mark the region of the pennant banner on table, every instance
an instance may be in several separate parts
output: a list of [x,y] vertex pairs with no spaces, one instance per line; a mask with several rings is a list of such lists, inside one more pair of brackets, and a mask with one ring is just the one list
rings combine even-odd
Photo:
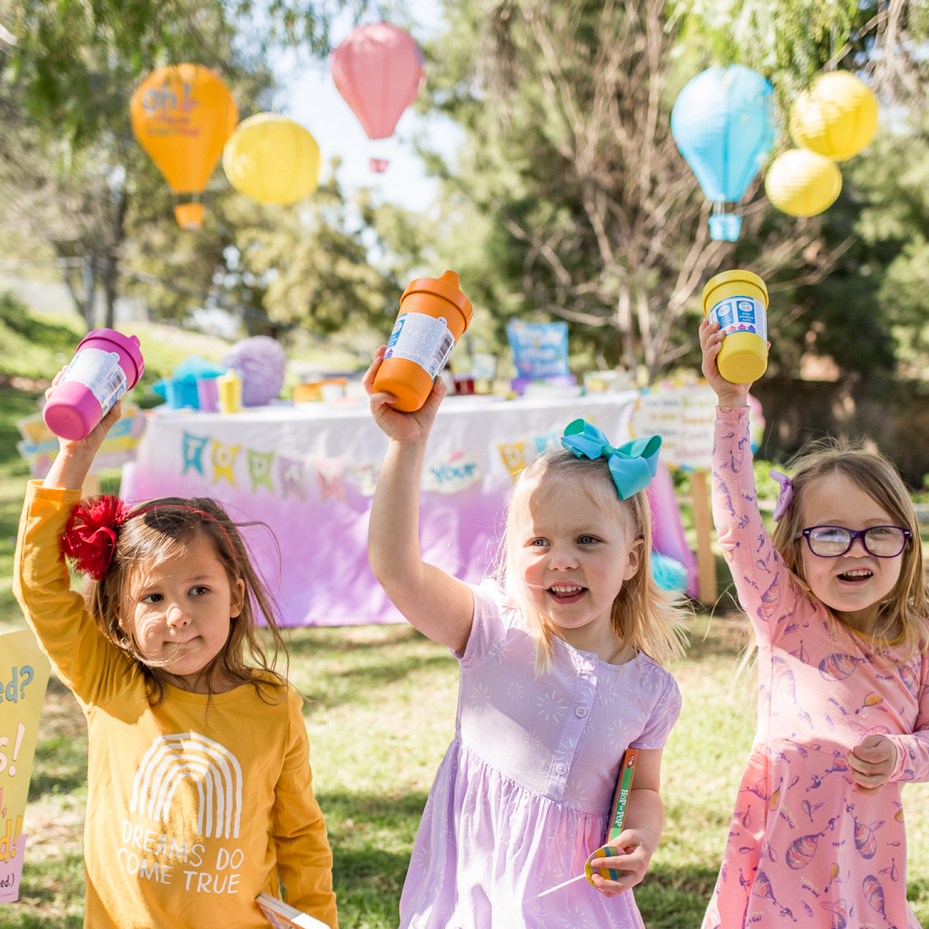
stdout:
[[184,432],[182,441],[183,463],[183,469],[182,474],[186,474],[189,469],[194,468],[199,474],[204,475],[202,457],[203,451],[206,445],[210,441],[209,437],[203,436],[197,436]]
[[212,461],[214,472],[213,484],[224,478],[235,487],[235,479],[233,469],[234,462],[241,446],[233,446],[221,443],[214,439],[213,442]]
[[320,499],[324,501],[330,496],[344,502],[345,497],[342,487],[342,478],[345,467],[345,459],[314,459],[317,482],[320,492]]
[[300,460],[287,458],[280,454],[278,458],[279,466],[279,479],[282,490],[282,497],[286,498],[292,493],[302,500],[306,498],[304,483],[304,462]]
[[247,449],[247,455],[249,475],[251,479],[251,493],[255,493],[260,486],[264,486],[273,494],[274,490],[271,480],[271,469],[274,452],[262,453]]
[[460,451],[454,453],[447,458],[430,460],[426,465],[423,472],[422,487],[424,491],[445,494],[452,494],[460,492],[480,482],[483,477],[483,469],[479,460],[475,457],[465,456]]

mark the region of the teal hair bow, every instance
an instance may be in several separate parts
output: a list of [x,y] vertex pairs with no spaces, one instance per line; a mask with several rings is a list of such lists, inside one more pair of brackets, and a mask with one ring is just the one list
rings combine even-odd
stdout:
[[595,459],[605,457],[621,500],[625,500],[648,487],[656,473],[662,437],[656,435],[626,443],[617,448],[610,445],[602,431],[583,419],[576,419],[567,426],[561,439],[561,444],[579,458]]

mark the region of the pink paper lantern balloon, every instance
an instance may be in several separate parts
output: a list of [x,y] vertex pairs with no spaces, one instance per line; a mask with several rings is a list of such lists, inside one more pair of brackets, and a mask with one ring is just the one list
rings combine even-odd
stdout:
[[402,113],[414,101],[425,81],[424,58],[415,40],[404,30],[385,22],[356,27],[332,54],[331,69],[335,86],[360,122],[369,139],[384,139],[392,135]]

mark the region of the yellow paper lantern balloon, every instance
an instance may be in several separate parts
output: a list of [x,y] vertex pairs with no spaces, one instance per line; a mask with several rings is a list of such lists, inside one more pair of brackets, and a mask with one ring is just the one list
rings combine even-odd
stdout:
[[317,188],[321,164],[320,150],[314,138],[308,131],[293,120],[272,113],[261,113],[244,120],[237,128],[225,146],[223,154],[223,167],[229,182],[235,189],[261,203],[292,204]]
[[[238,120],[237,107],[227,87],[219,77],[204,66],[185,63],[156,70],[135,90],[130,103],[131,125],[136,138],[158,167],[172,191],[180,195],[197,195],[203,191],[228,139]],[[203,208],[201,203],[182,203],[175,208],[176,219],[184,228],[196,228],[202,225]]]
[[765,180],[765,189],[769,200],[778,209],[793,216],[814,216],[822,212],[834,203],[842,188],[842,176],[837,166],[829,159],[806,149],[792,149],[781,154],[769,167]]
[[790,134],[797,145],[836,161],[848,159],[868,145],[876,132],[878,117],[878,105],[874,94],[860,79],[845,71],[823,73],[816,78],[810,88],[799,96],[791,109]]

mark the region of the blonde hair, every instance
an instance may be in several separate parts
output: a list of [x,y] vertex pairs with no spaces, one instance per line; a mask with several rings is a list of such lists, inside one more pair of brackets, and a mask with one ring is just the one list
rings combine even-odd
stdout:
[[[909,529],[912,534],[903,551],[900,575],[893,589],[879,604],[879,622],[873,637],[882,646],[890,645],[888,634],[900,624],[904,654],[906,659],[926,649],[929,638],[926,586],[918,520],[908,492],[894,464],[886,457],[861,445],[843,446],[833,439],[823,439],[805,447],[789,465],[795,472],[792,478],[793,500],[772,534],[772,542],[793,574],[797,576],[809,590],[803,567],[802,546],[808,545],[804,537],[794,538],[804,527],[804,500],[810,485],[821,478],[837,474],[845,477],[865,493],[890,516],[894,524]],[[841,618],[823,604],[830,616],[841,623]]]
[[[224,647],[201,672],[211,694],[215,680],[231,681],[235,685],[252,684],[260,697],[265,700],[269,689],[282,700],[287,679],[273,670],[280,653],[286,660],[287,650],[266,588],[252,565],[238,526],[218,502],[209,498],[184,499],[171,497],[150,501],[137,508],[138,516],[130,513],[119,529],[112,560],[104,579],[97,581],[87,577],[84,593],[88,608],[105,636],[140,665],[151,697],[156,705],[165,700],[167,676],[160,663],[144,657],[135,638],[128,605],[139,573],[184,553],[198,538],[208,542],[225,571],[233,593],[240,579],[244,585],[242,608],[238,616],[230,618],[230,631]],[[259,615],[263,617],[273,642],[270,660],[259,637],[257,620]]]
[[650,567],[651,533],[651,510],[644,490],[624,501],[620,500],[606,459],[579,459],[570,450],[562,449],[541,455],[520,473],[515,485],[507,513],[502,551],[498,561],[496,576],[510,599],[525,617],[538,646],[537,671],[549,668],[554,656],[553,627],[549,619],[530,606],[520,572],[516,564],[517,523],[528,502],[529,494],[543,482],[558,482],[569,485],[587,496],[602,511],[614,514],[618,524],[629,529],[634,540],[642,542],[642,549],[636,574],[624,583],[612,605],[611,620],[613,632],[625,643],[663,665],[684,655],[684,616],[687,611],[679,604],[679,597],[661,589],[653,578]]

